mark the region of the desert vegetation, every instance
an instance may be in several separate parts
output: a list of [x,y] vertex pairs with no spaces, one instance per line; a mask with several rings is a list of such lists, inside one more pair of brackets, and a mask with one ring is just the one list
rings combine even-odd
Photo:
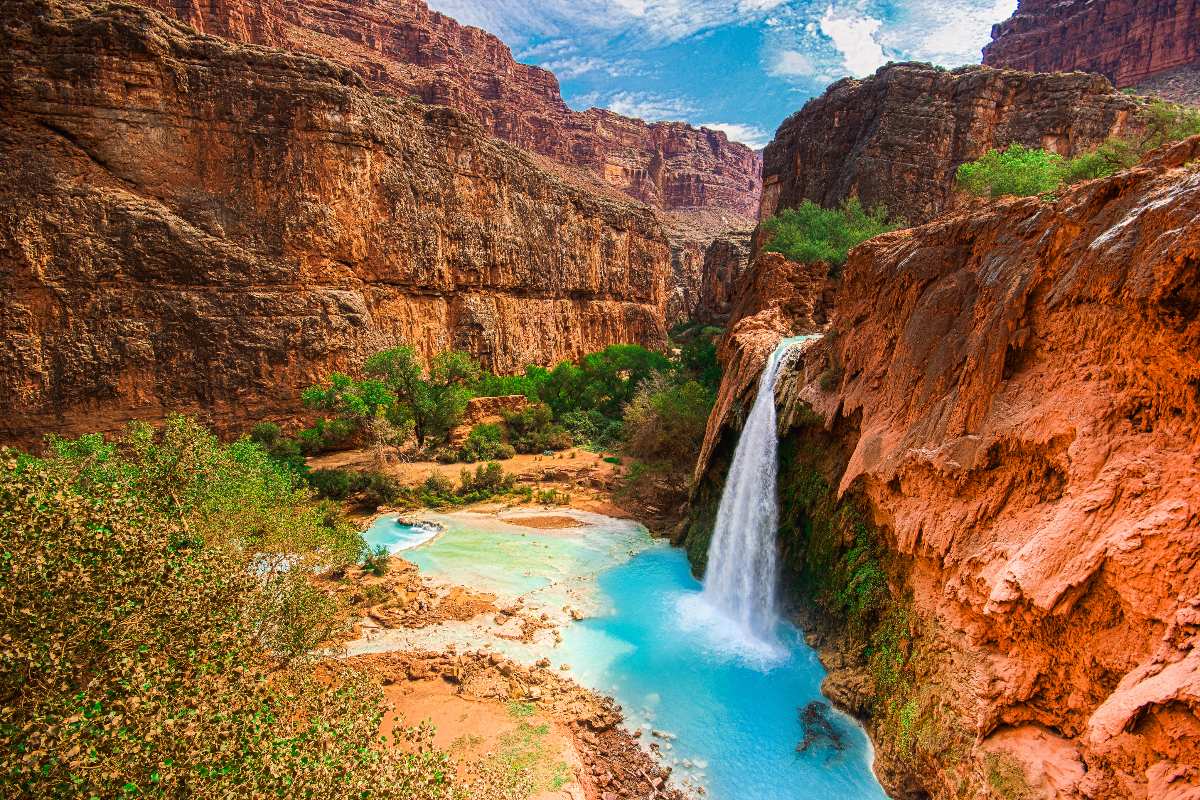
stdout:
[[824,262],[834,267],[844,264],[850,250],[857,245],[880,234],[903,227],[903,221],[889,221],[887,209],[880,207],[867,211],[857,198],[851,198],[836,209],[827,209],[807,200],[794,209],[785,209],[763,223],[763,228],[771,237],[763,250],[780,253],[790,260],[802,263]]
[[0,618],[5,634],[0,656],[0,743],[3,783],[23,797],[343,797],[446,798],[456,796],[448,756],[432,748],[429,729],[397,727],[380,740],[381,688],[363,673],[320,659],[321,648],[342,626],[338,604],[309,580],[314,570],[354,561],[362,555],[362,539],[332,505],[319,503],[297,475],[248,438],[223,445],[199,425],[175,416],[159,429],[136,424],[118,438],[53,439],[41,458],[9,450],[0,455]]
[[1200,133],[1200,110],[1182,107],[1160,100],[1149,100],[1138,116],[1143,131],[1136,135],[1112,138],[1093,150],[1068,158],[1040,148],[1029,148],[1013,142],[1007,148],[991,150],[978,159],[961,165],[955,175],[960,189],[974,196],[997,198],[1007,196],[1050,196],[1064,187],[1088,180],[1105,177],[1134,166],[1153,150]]

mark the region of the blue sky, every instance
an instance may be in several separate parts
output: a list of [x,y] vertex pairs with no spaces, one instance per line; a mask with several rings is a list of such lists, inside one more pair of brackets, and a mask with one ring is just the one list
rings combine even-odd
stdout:
[[480,26],[502,37],[521,61],[544,66],[558,74],[566,101],[577,110],[596,105],[648,120],[677,119],[724,130],[733,138],[758,148],[766,144],[781,121],[834,80],[846,76],[865,76],[889,60],[921,60],[949,66],[978,62],[992,24],[1011,16],[1017,0],[609,0],[429,0],[429,5],[467,24]]

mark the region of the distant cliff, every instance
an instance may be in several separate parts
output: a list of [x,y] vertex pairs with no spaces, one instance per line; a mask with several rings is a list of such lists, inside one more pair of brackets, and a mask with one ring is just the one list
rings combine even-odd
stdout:
[[[672,267],[668,237],[654,211],[615,192],[597,194],[543,169],[544,160],[492,138],[480,125],[449,109],[373,94],[353,70],[316,57],[249,46],[207,36],[140,6],[31,1],[8,3],[0,38],[0,371],[0,441],[36,441],[46,432],[114,429],[130,418],[157,418],[170,409],[200,414],[222,431],[297,411],[299,389],[335,369],[353,369],[373,350],[406,340],[427,353],[448,346],[468,349],[494,370],[505,371],[580,355],[619,341],[662,346]],[[252,28],[260,23],[248,16],[237,23]]]
[[642,201],[666,210],[698,209],[726,211],[749,219],[755,215],[761,186],[761,160],[756,153],[740,143],[730,142],[724,133],[675,122],[646,123],[597,108],[576,113],[563,102],[556,77],[544,69],[517,63],[506,45],[491,34],[430,10],[423,0],[260,0],[140,0],[205,32],[237,41],[317,54],[352,69],[374,89],[401,97],[414,96],[426,103],[449,106],[477,120],[495,136],[580,171]]
[[808,199],[830,208],[855,195],[868,207],[883,204],[892,215],[913,223],[927,222],[953,206],[956,167],[990,150],[1016,142],[1073,156],[1126,129],[1138,104],[1116,91],[1103,77],[1083,75],[1040,75],[981,67],[967,67],[949,71],[923,64],[896,64],[881,68],[876,74],[863,80],[842,79],[785,121],[764,153],[763,218]]
[[984,48],[984,63],[992,66],[1043,72],[1087,71],[1104,75],[1119,88],[1144,87],[1175,101],[1200,103],[1200,4],[1192,0],[1021,0],[1013,17],[993,27],[992,42]]

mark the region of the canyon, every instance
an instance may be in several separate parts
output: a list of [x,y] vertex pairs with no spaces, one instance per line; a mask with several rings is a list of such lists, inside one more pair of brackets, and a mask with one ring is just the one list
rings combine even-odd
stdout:
[[1136,101],[1118,92],[1101,76],[1077,74],[1042,74],[969,66],[950,71],[925,64],[908,63],[887,65],[866,79],[841,79],[786,120],[764,152],[764,187],[760,210],[761,219],[806,200],[831,208],[854,196],[867,208],[885,207],[892,217],[920,225],[953,208],[964,199],[955,191],[954,174],[959,165],[1014,142],[1070,156],[1092,149],[1110,137],[1137,131]]
[[399,340],[427,354],[449,346],[468,349],[497,372],[579,356],[614,342],[664,343],[672,248],[656,213],[616,192],[587,191],[541,167],[541,159],[489,137],[478,124],[449,109],[373,95],[351,70],[318,58],[233,44],[203,35],[137,6],[99,7],[54,2],[16,4],[3,32],[0,171],[5,212],[0,216],[3,340],[0,346],[0,438],[31,443],[46,433],[117,429],[130,419],[158,419],[170,409],[195,414],[225,432],[264,418],[285,419],[299,411],[299,390],[336,369],[355,370],[366,355]]
[[1154,155],[1137,169],[1072,189],[1054,201],[1010,200],[876,238],[854,250],[836,287],[822,275],[773,257],[756,261],[722,352],[728,368],[700,462],[692,518],[681,534],[694,561],[706,550],[713,512],[753,379],[780,337],[822,331],[819,343],[795,353],[780,375],[781,456],[779,486],[784,583],[830,671],[826,694],[867,720],[877,745],[877,771],[895,798],[949,797],[1004,789],[1037,798],[1192,797],[1200,788],[1200,695],[1197,691],[1200,597],[1200,475],[1196,432],[1200,419],[1200,223],[1200,136]]
[[720,132],[675,122],[648,123],[596,108],[575,112],[563,101],[555,75],[545,69],[516,62],[509,48],[495,36],[430,10],[423,0],[336,0],[319,3],[176,0],[142,0],[145,4],[173,16],[203,32],[243,43],[318,55],[353,70],[375,91],[398,97],[412,97],[424,103],[451,107],[475,119],[496,137],[543,156],[663,210],[724,212],[731,222],[754,217],[761,185],[761,160],[755,152]]
[[983,62],[987,65],[1042,72],[1082,71],[1103,74],[1119,88],[1137,87],[1177,102],[1200,104],[1200,7],[1187,0],[1021,0],[1013,17],[993,27],[992,40],[984,49]]

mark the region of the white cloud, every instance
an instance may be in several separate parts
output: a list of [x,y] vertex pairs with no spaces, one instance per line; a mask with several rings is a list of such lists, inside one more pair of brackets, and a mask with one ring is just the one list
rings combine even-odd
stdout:
[[990,30],[992,25],[1009,17],[1016,10],[1017,0],[952,0],[931,9],[920,4],[904,5],[893,24],[886,26],[881,33],[880,40],[887,49],[904,53],[905,57],[951,67],[980,62],[982,46],[990,40]]
[[835,48],[840,52],[846,72],[856,77],[861,77],[872,73],[889,60],[876,37],[883,22],[869,16],[835,11],[834,5],[830,5],[820,20],[820,29],[823,34],[831,39]]
[[604,106],[613,112],[626,116],[639,118],[648,121],[679,120],[698,110],[682,98],[664,96],[646,92],[637,92],[623,91],[611,95]]
[[700,124],[702,127],[724,132],[730,140],[742,143],[754,149],[760,149],[764,147],[771,141],[772,137],[770,133],[758,126],[736,123],[721,123],[708,122]]
[[485,28],[514,43],[580,32],[605,38],[622,33],[655,43],[670,43],[728,24],[753,24],[761,21],[774,11],[786,5],[789,0],[541,0],[535,3],[526,0],[429,0],[430,7],[454,17],[463,23]]
[[819,70],[811,57],[797,50],[791,49],[784,49],[776,52],[766,67],[768,74],[777,77],[798,77],[815,75]]
[[560,78],[569,79],[590,73],[603,72],[614,77],[621,74],[621,69],[614,63],[593,57],[569,56],[564,58],[541,61],[538,65],[553,72]]

